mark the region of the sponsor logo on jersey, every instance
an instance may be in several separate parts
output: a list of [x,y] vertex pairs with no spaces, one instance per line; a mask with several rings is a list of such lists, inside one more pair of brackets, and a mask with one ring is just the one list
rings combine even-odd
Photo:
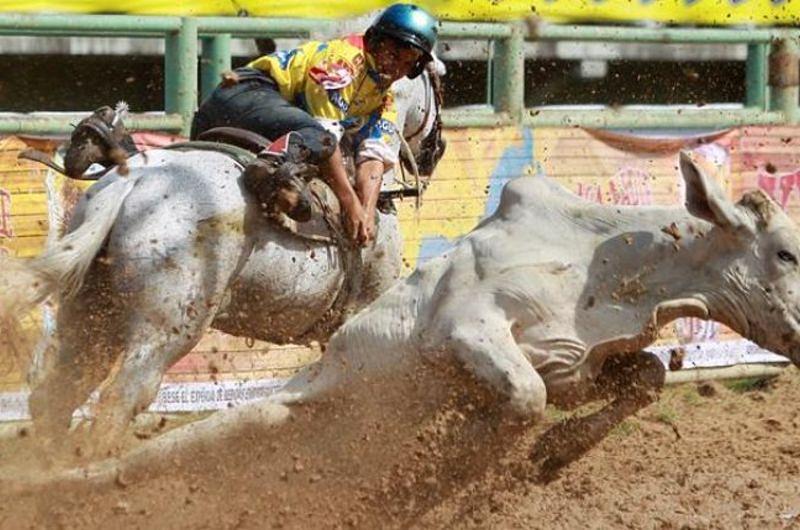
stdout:
[[331,63],[322,63],[321,65],[310,68],[309,73],[309,77],[316,83],[320,85],[327,90],[336,90],[347,86],[352,82],[353,78],[352,68],[345,61],[338,61]]
[[373,128],[383,134],[390,135],[394,134],[396,131],[396,127],[391,121],[381,118],[377,120],[373,126]]
[[339,90],[327,90],[328,98],[331,102],[336,107],[343,112],[347,113],[350,107],[350,105],[342,96]]

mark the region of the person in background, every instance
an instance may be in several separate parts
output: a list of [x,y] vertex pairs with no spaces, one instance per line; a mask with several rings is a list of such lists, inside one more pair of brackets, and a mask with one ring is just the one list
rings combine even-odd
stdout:
[[268,55],[273,53],[277,50],[277,46],[275,40],[271,38],[255,38],[254,42],[258,51],[259,56]]

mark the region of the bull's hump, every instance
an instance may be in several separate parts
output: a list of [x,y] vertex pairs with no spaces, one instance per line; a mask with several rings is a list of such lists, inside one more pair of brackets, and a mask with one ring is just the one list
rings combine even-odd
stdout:
[[508,182],[503,191],[498,208],[498,216],[518,221],[526,216],[531,218],[528,224],[536,224],[541,225],[543,220],[550,224],[567,223],[576,218],[588,218],[600,220],[607,222],[614,222],[614,218],[619,216],[619,211],[611,208],[587,201],[572,193],[555,181],[545,177],[521,177]]
[[658,225],[650,227],[659,215],[652,208],[612,205],[603,205],[588,201],[572,193],[552,179],[540,177],[522,177],[509,181],[502,193],[496,216],[519,231],[526,234],[526,239],[533,241],[543,238],[563,245],[564,241],[574,241],[587,238],[595,244],[599,236],[601,240],[633,229],[640,230],[647,227],[658,230]]
[[619,231],[619,225],[613,211],[577,197],[552,180],[541,177],[522,177],[509,182],[504,189],[498,209],[492,219],[486,221],[480,230],[497,232],[508,239],[508,243],[515,253],[533,252],[538,261],[585,259],[594,247],[598,236],[605,238],[609,234]]
[[503,189],[499,206],[500,211],[510,211],[519,207],[526,208],[550,208],[554,207],[553,201],[563,207],[575,203],[584,202],[580,199],[549,178],[524,176],[509,181]]

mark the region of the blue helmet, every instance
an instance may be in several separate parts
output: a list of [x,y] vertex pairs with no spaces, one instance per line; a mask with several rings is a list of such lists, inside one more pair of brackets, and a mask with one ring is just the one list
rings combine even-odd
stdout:
[[394,4],[386,9],[367,30],[366,35],[368,39],[378,36],[388,36],[421,50],[423,55],[408,77],[415,78],[422,72],[426,64],[432,60],[432,54],[438,35],[438,24],[437,19],[420,7],[410,4]]

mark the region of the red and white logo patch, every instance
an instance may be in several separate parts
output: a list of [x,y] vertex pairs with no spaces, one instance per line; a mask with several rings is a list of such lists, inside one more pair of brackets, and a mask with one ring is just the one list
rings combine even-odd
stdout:
[[309,77],[315,82],[327,90],[334,90],[342,88],[352,83],[353,79],[353,75],[351,67],[346,63],[342,61],[333,62],[310,68],[309,73]]

